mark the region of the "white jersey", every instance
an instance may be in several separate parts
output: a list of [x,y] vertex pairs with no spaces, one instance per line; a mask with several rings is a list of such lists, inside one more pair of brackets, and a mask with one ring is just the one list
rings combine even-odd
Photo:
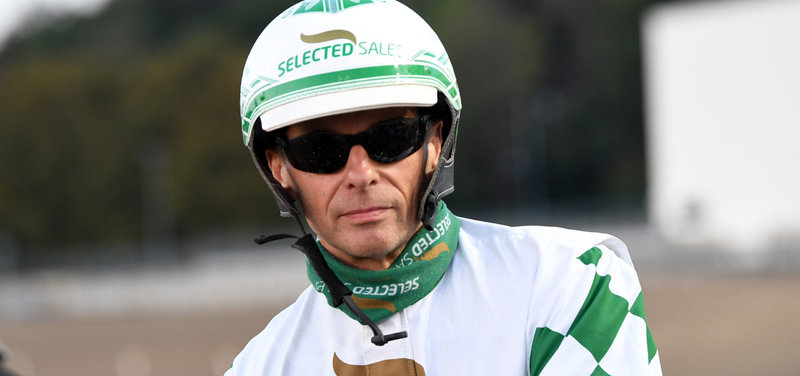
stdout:
[[244,375],[541,375],[661,375],[659,356],[645,321],[640,285],[625,245],[613,236],[548,227],[509,227],[460,218],[461,227],[454,256],[442,279],[429,294],[379,324],[384,334],[407,331],[408,338],[392,341],[381,347],[371,344],[372,331],[328,303],[324,295],[310,287],[289,307],[275,317],[263,332],[256,336],[235,359],[225,376]]

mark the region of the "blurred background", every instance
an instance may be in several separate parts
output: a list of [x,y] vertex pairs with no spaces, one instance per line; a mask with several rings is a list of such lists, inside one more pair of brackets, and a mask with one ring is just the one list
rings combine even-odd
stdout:
[[[458,150],[456,192],[446,200],[456,214],[513,225],[543,224],[614,233],[628,243],[644,288],[648,317],[666,375],[800,374],[800,234],[800,69],[800,0],[657,1],[653,0],[576,1],[572,0],[403,1],[430,23],[445,44],[456,71],[464,103]],[[250,47],[266,24],[294,1],[196,0],[2,0],[0,20],[0,340],[7,349],[6,364],[21,375],[220,375],[240,349],[307,285],[302,256],[284,244],[257,247],[251,240],[260,233],[295,232],[292,221],[280,218],[272,195],[261,180],[241,142],[237,99],[241,72]]]

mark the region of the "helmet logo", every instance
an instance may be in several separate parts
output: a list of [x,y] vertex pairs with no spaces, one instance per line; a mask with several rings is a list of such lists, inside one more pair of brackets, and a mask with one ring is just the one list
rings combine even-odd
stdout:
[[[358,42],[355,34],[350,31],[342,29],[335,29],[313,34],[300,33],[300,41],[309,44],[326,44],[319,47],[306,50],[300,53],[281,60],[278,65],[278,78],[285,74],[316,63],[332,59],[350,56],[356,52],[355,56],[362,56],[369,55],[396,58],[402,58],[402,44],[383,41],[364,41]],[[359,51],[354,51],[357,47]]]
[[326,31],[321,33],[310,35],[302,34],[301,32],[300,38],[303,42],[308,43],[321,43],[334,40],[341,39],[345,39],[350,41],[354,44],[357,44],[356,38],[354,34],[350,31],[344,30],[338,29],[340,30],[334,30]]
[[356,41],[356,37],[352,32],[345,30],[338,29],[336,30],[331,30],[316,34],[308,35],[301,33],[300,36],[301,41],[314,44],[328,42],[346,38],[347,41],[340,43],[334,43],[313,49],[307,50],[300,54],[288,58],[280,62],[278,66],[279,73],[277,77],[281,77],[287,73],[315,63],[327,60],[331,58],[339,58],[352,55]]

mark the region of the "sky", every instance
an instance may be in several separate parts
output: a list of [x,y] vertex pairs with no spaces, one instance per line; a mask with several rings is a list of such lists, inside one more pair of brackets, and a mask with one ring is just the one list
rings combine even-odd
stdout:
[[5,43],[11,34],[24,25],[25,21],[39,12],[53,13],[57,14],[72,13],[85,14],[98,10],[110,0],[0,0],[0,30],[0,49]]

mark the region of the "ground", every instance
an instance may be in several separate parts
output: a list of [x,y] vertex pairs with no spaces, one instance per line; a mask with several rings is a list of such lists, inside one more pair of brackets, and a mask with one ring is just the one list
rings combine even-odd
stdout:
[[[665,375],[800,375],[800,362],[796,359],[800,349],[800,274],[749,274],[745,273],[708,275],[654,274],[645,275],[640,272],[649,324],[658,346]],[[87,320],[68,320],[0,324],[0,338],[11,350],[10,367],[25,376],[70,375],[94,376],[221,375],[239,350],[288,302],[280,302],[273,305],[240,310],[151,315]]]

